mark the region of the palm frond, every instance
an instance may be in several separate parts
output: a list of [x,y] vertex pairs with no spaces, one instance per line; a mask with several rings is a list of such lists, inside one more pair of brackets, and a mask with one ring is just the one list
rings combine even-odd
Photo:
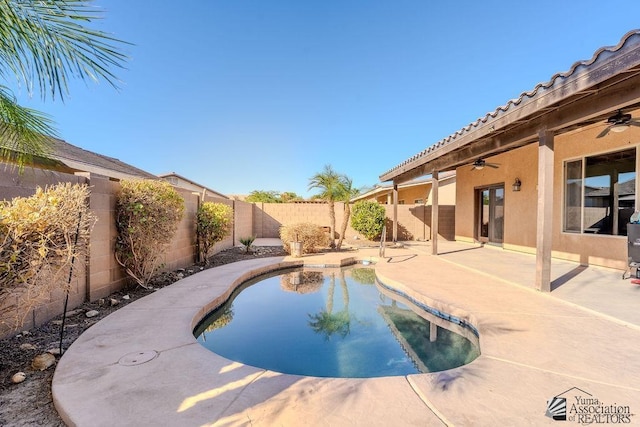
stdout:
[[23,1],[0,0],[0,74],[6,79],[11,72],[32,92],[34,81],[44,99],[49,94],[54,100],[57,95],[62,99],[68,92],[68,82],[72,77],[97,81],[103,79],[117,89],[119,81],[110,69],[114,67],[122,68],[127,57],[119,51],[118,46],[125,43],[103,32],[81,25],[102,18],[102,10],[90,5],[88,0],[69,0]]
[[49,137],[57,135],[52,120],[46,115],[38,111],[20,106],[6,87],[0,85],[0,159],[12,163],[17,163],[20,168],[35,156],[48,157],[50,153],[50,142]]

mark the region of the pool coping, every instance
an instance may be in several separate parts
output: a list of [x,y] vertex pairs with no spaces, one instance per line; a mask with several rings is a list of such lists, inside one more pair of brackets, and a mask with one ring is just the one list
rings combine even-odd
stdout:
[[[386,262],[376,263],[376,274],[387,285],[473,324],[480,332],[481,356],[469,365],[439,373],[365,379],[317,378],[281,374],[232,362],[204,349],[193,337],[192,330],[202,317],[227,299],[233,289],[252,277],[269,271],[296,266],[337,266],[356,260],[372,260],[364,251],[356,256],[333,254],[300,258],[266,258],[225,265],[190,276],[116,311],[82,334],[59,361],[52,384],[54,403],[63,420],[69,425],[201,425],[361,425],[406,425],[489,424],[527,421],[534,424],[554,423],[544,413],[546,399],[572,387],[590,390],[604,400],[640,402],[640,364],[612,352],[599,355],[586,351],[594,359],[576,368],[566,361],[555,367],[547,365],[565,351],[562,357],[575,357],[564,350],[569,339],[579,340],[580,327],[546,340],[548,347],[535,358],[532,353],[542,339],[549,320],[578,319],[599,334],[628,342],[639,342],[640,332],[620,325],[613,326],[605,319],[589,316],[573,307],[520,289],[500,287],[517,304],[532,300],[542,314],[525,313],[542,324],[542,329],[534,327],[521,331],[530,319],[522,319],[518,313],[497,311],[491,304],[491,295],[475,301],[459,300],[460,284],[454,279],[465,271],[452,268],[428,272],[450,280],[450,285],[423,290],[424,281],[410,272],[444,263],[435,257],[417,257],[396,265]],[[496,291],[489,278],[474,278],[474,292]],[[611,374],[626,370],[625,377],[614,381]],[[610,365],[600,375],[593,372],[606,362]],[[394,255],[411,254],[406,250],[397,250]],[[511,334],[517,345],[507,340]],[[513,400],[519,393],[527,397]]]

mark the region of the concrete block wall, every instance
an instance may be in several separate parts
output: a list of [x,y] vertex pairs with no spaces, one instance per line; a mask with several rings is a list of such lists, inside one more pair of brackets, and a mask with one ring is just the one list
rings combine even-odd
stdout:
[[[329,209],[326,203],[256,203],[254,206],[254,232],[258,237],[271,238],[279,238],[279,231],[281,226],[298,223],[311,223],[316,225],[330,227],[330,221]],[[335,203],[336,229],[337,236],[339,234],[343,217],[344,203]],[[347,230],[347,236],[356,233],[349,226]]]
[[239,239],[252,236],[256,236],[253,225],[253,212],[254,208],[253,204],[241,201],[234,201],[234,245],[239,245],[240,243]]
[[117,262],[115,256],[115,245],[117,233],[115,218],[116,197],[121,184],[106,177],[95,174],[88,174],[91,190],[89,205],[92,212],[97,219],[91,234],[90,254],[87,273],[89,285],[86,300],[93,301],[105,297],[122,288],[129,280],[122,268]]
[[[431,240],[431,221],[432,205],[406,205],[398,205],[398,240]],[[449,205],[444,206],[439,206],[439,236],[444,239],[449,240],[455,240],[455,206]],[[386,213],[388,219],[387,228],[387,240],[392,239],[392,231],[393,206],[385,205]]]
[[[283,225],[306,222],[323,226],[330,226],[329,209],[326,203],[292,203],[288,204],[268,203],[256,203],[253,210],[254,232],[258,237],[273,238],[279,237],[279,229]],[[406,204],[397,206],[398,218],[398,240],[429,240],[431,231],[431,206]],[[439,234],[443,239],[454,240],[455,212],[455,206],[440,206],[439,225]],[[344,203],[335,203],[336,229],[336,238],[339,237],[342,221],[344,217]],[[393,236],[392,231],[393,205],[384,205],[388,219],[387,230],[387,241],[391,240]],[[349,224],[346,231],[346,238],[351,238],[359,234]]]

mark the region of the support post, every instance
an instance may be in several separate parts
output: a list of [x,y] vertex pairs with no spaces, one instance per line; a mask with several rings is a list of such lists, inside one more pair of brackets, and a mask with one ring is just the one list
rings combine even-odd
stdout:
[[554,134],[544,129],[539,132],[538,165],[538,192],[537,215],[536,272],[536,288],[541,291],[546,292],[551,292],[551,262],[553,219],[553,188],[554,166]]
[[397,237],[398,226],[397,222],[398,202],[398,185],[394,183],[393,188],[393,237],[392,239],[394,244],[397,243]]
[[432,254],[437,256],[438,252],[439,214],[438,194],[439,190],[439,179],[437,171],[432,171],[432,187],[431,191],[432,195],[431,223],[431,238]]

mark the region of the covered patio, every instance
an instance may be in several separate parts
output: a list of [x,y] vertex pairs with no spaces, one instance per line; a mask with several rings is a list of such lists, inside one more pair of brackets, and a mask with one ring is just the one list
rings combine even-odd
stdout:
[[[397,203],[397,186],[416,177],[432,175],[433,197],[431,248],[433,254],[439,254],[438,223],[438,184],[440,174],[446,171],[457,171],[456,214],[456,240],[494,244],[503,248],[536,254],[535,289],[547,292],[552,291],[551,258],[556,257],[590,265],[624,268],[628,262],[626,254],[626,218],[622,208],[632,211],[639,206],[635,189],[638,180],[636,146],[640,141],[640,135],[635,118],[640,116],[640,31],[635,30],[625,34],[618,45],[597,50],[591,59],[577,62],[566,72],[556,74],[548,81],[539,85],[380,175],[381,182],[392,181],[394,186],[394,204]],[[584,195],[591,179],[598,173],[609,178],[609,183],[603,185],[607,192],[607,213],[600,219],[609,223],[608,228],[592,226],[592,219],[589,215],[593,200]],[[610,156],[619,152],[628,156],[624,167],[611,166],[615,161]],[[493,237],[484,228],[499,217],[498,233]],[[633,194],[623,193],[617,189],[630,176]],[[589,171],[602,164],[610,168],[608,172]],[[494,199],[498,207],[488,214],[482,210],[490,206]],[[571,183],[579,184],[578,190],[572,194]],[[394,217],[394,241],[397,224]]]

